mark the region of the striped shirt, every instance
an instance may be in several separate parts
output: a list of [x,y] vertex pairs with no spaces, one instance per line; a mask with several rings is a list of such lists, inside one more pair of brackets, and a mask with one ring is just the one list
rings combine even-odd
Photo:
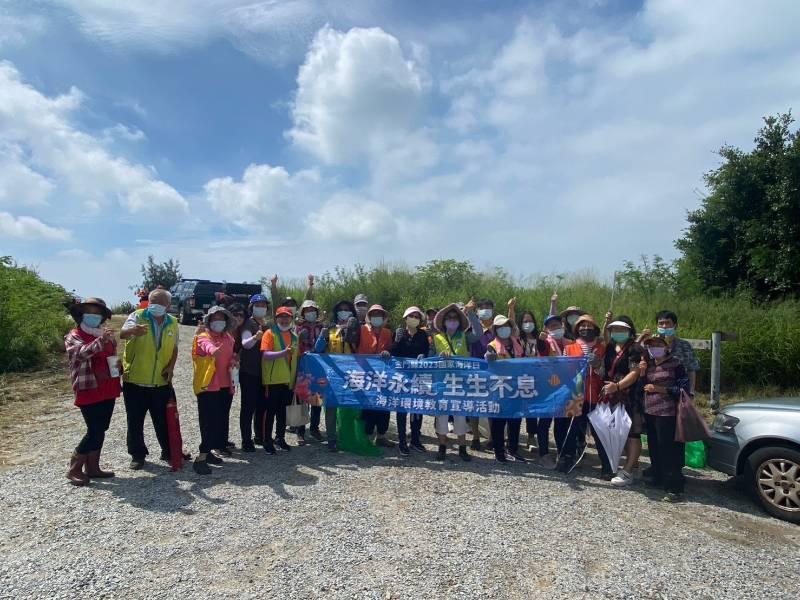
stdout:
[[666,360],[658,364],[651,360],[648,365],[645,377],[645,383],[665,387],[668,393],[664,394],[656,392],[645,392],[644,401],[645,413],[654,416],[676,416],[677,403],[682,389],[689,393],[689,381],[686,370],[677,358],[671,356]]

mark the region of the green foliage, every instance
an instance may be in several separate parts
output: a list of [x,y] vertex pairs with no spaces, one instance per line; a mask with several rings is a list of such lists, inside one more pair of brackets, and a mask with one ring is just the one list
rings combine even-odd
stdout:
[[[740,341],[723,343],[723,389],[730,390],[746,386],[777,386],[784,389],[797,387],[797,374],[800,368],[800,301],[787,300],[766,305],[754,304],[747,295],[727,296],[708,296],[684,293],[673,268],[657,257],[638,266],[628,265],[620,274],[620,286],[614,300],[615,314],[625,314],[631,317],[639,330],[656,327],[655,314],[661,309],[675,310],[679,317],[679,335],[684,338],[709,339],[713,331],[737,332]],[[403,266],[379,265],[371,269],[360,266],[350,269],[339,268],[322,276],[316,285],[316,300],[329,316],[333,305],[344,298],[352,301],[356,293],[366,293],[372,303],[381,303],[390,313],[392,326],[399,324],[404,308],[413,305],[439,308],[449,303],[487,297],[495,301],[498,313],[507,313],[507,300],[517,296],[517,314],[530,309],[540,323],[548,311],[551,295],[557,288],[561,310],[569,305],[578,305],[602,321],[611,299],[611,280],[603,284],[591,275],[560,275],[532,278],[524,283],[515,281],[502,270],[486,273],[477,272],[470,263],[444,260],[430,262],[414,269]],[[698,352],[703,368],[699,378],[700,391],[708,388],[710,352]],[[296,282],[286,291],[300,298],[305,290],[301,282]]]
[[31,369],[42,365],[50,352],[63,351],[63,336],[73,324],[68,318],[63,303],[67,296],[66,291],[61,287],[43,280],[31,269],[17,265],[10,257],[0,257],[0,373]]
[[760,300],[800,296],[800,132],[789,130],[793,120],[790,113],[764,119],[765,124],[755,139],[755,148],[749,153],[727,145],[719,151],[724,163],[705,177],[710,192],[699,209],[688,215],[689,226],[684,237],[676,242],[676,247],[684,253],[679,265],[682,277],[699,282],[708,293],[717,294],[737,290]]
[[110,308],[113,314],[129,314],[136,310],[137,307],[130,301],[124,301],[117,304],[110,306]]
[[141,283],[130,287],[134,290],[145,289],[152,291],[160,285],[166,289],[169,289],[181,279],[180,262],[171,258],[164,262],[160,263],[155,262],[153,255],[149,255],[145,264],[141,265],[141,273],[142,279]]

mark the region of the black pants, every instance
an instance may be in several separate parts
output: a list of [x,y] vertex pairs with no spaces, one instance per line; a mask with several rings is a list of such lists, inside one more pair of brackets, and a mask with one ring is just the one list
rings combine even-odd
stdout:
[[570,426],[572,419],[568,417],[554,418],[554,436],[556,444],[557,454],[561,456],[574,458],[576,450],[574,438],[569,439],[572,435],[573,423],[572,429]]
[[577,458],[578,451],[583,452],[587,431],[591,431],[601,463],[602,473],[611,473],[610,463],[604,448],[589,421],[587,415],[591,408],[587,402],[584,406],[584,414],[574,418],[570,427],[570,418],[557,418],[555,425],[555,436],[558,447],[563,448],[560,455],[572,459]]
[[[420,443],[421,430],[423,422],[423,414],[410,414],[410,423],[412,444],[416,444]],[[407,413],[403,412],[396,412],[396,420],[398,433],[398,437],[400,444],[407,444],[407,433],[406,429]]]
[[263,443],[266,446],[272,443],[273,433],[273,426],[275,430],[275,439],[284,439],[286,427],[286,408],[292,400],[293,393],[289,386],[285,384],[267,385],[267,398],[261,397],[263,409],[261,412],[263,415],[262,427]]
[[[310,406],[310,428],[312,432],[319,432],[321,418],[322,408],[321,406]],[[304,425],[296,428],[297,435],[304,436],[306,430],[306,426]]]
[[[519,448],[519,439],[521,427],[521,419],[499,419],[493,418],[489,420],[493,447],[496,457],[503,457],[507,448],[509,453],[516,454]],[[507,445],[505,444],[506,436],[507,429]]]
[[376,430],[379,435],[384,435],[388,430],[390,419],[390,412],[386,411],[372,410],[362,410],[362,417],[367,435],[371,435]]
[[646,423],[648,439],[648,444],[654,480],[662,484],[667,492],[678,493],[684,493],[685,479],[682,472],[684,461],[685,444],[674,440],[676,424],[676,416],[660,416],[646,415]]
[[221,415],[222,423],[222,445],[217,448],[221,450],[225,449],[230,438],[230,415],[233,399],[233,395],[228,387],[225,390],[225,397],[223,401],[223,414]]
[[529,435],[536,435],[539,457],[546,456],[549,452],[549,431],[553,419],[549,418],[540,418],[536,419],[532,418],[526,418],[526,433]]
[[260,439],[260,429],[261,419],[256,417],[257,407],[259,403],[259,399],[263,397],[264,393],[264,388],[261,382],[261,376],[242,372],[240,374],[241,398],[240,415],[239,419],[241,439],[243,444],[252,440],[254,431],[256,432],[256,438]]
[[150,453],[145,443],[143,430],[145,417],[149,411],[157,439],[163,453],[169,454],[169,442],[166,417],[166,405],[171,396],[170,386],[147,387],[129,383],[123,383],[123,394],[127,417],[127,449],[132,458],[142,460]]
[[115,399],[113,398],[93,404],[79,407],[87,427],[87,431],[76,448],[76,453],[83,454],[101,450],[104,442],[105,433],[109,427],[115,405]]
[[199,426],[201,438],[199,449],[200,453],[207,453],[214,449],[222,449],[225,445],[225,435],[224,419],[227,413],[226,406],[231,393],[226,389],[217,391],[200,393],[197,397]]

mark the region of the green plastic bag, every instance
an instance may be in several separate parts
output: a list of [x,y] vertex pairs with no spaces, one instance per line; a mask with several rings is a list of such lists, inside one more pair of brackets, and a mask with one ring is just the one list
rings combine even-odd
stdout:
[[703,441],[694,441],[685,443],[685,465],[692,468],[702,469],[706,467],[706,449]]
[[382,450],[371,443],[366,433],[363,420],[361,417],[361,410],[358,409],[338,407],[337,412],[337,429],[338,447],[342,450],[363,456],[379,457],[383,455]]

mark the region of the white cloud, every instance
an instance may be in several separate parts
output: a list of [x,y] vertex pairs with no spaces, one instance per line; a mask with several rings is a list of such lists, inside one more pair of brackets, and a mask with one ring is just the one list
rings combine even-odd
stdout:
[[0,212],[0,233],[11,238],[29,241],[41,240],[58,242],[59,241],[68,241],[71,237],[71,232],[65,229],[50,226],[35,218],[28,216],[22,216],[16,217],[7,212]]
[[414,128],[421,109],[424,90],[423,78],[414,62],[406,58],[397,39],[379,28],[364,29],[354,28],[344,33],[325,26],[318,32],[300,69],[297,80],[298,87],[292,109],[293,128],[287,134],[296,145],[307,150],[327,164],[351,164],[385,148],[388,139],[405,133]]
[[388,209],[377,202],[367,200],[350,193],[341,193],[334,196],[323,205],[320,210],[310,217],[308,221],[312,229],[325,240],[360,241],[384,241],[395,237],[398,226],[397,222]]
[[48,178],[32,169],[26,164],[22,148],[17,145],[4,145],[0,144],[0,205],[13,206],[42,206],[47,204],[47,199],[55,188],[54,183]]
[[184,198],[172,187],[156,178],[154,170],[113,155],[106,150],[102,141],[78,129],[70,120],[71,113],[79,109],[83,101],[83,94],[75,88],[62,96],[48,97],[22,81],[21,75],[11,63],[0,61],[0,144],[24,149],[26,154],[22,169],[48,172],[59,185],[59,189],[80,200],[87,206],[96,209],[114,199],[131,214],[140,213],[154,201],[164,210],[186,212],[188,205]]
[[0,48],[22,45],[39,36],[46,29],[46,23],[45,19],[37,15],[23,15],[9,13],[5,14],[0,14]]
[[267,164],[251,164],[245,169],[241,181],[235,181],[232,177],[214,178],[204,185],[205,196],[214,210],[228,221],[248,230],[262,230],[283,231],[288,225],[293,231],[297,226],[305,207],[314,206],[315,189],[319,179],[316,171],[304,171],[291,175],[284,167],[273,167]]
[[143,131],[134,127],[132,128],[119,123],[111,127],[105,128],[103,131],[103,139],[108,143],[112,143],[116,141],[135,142],[145,141],[147,137]]

